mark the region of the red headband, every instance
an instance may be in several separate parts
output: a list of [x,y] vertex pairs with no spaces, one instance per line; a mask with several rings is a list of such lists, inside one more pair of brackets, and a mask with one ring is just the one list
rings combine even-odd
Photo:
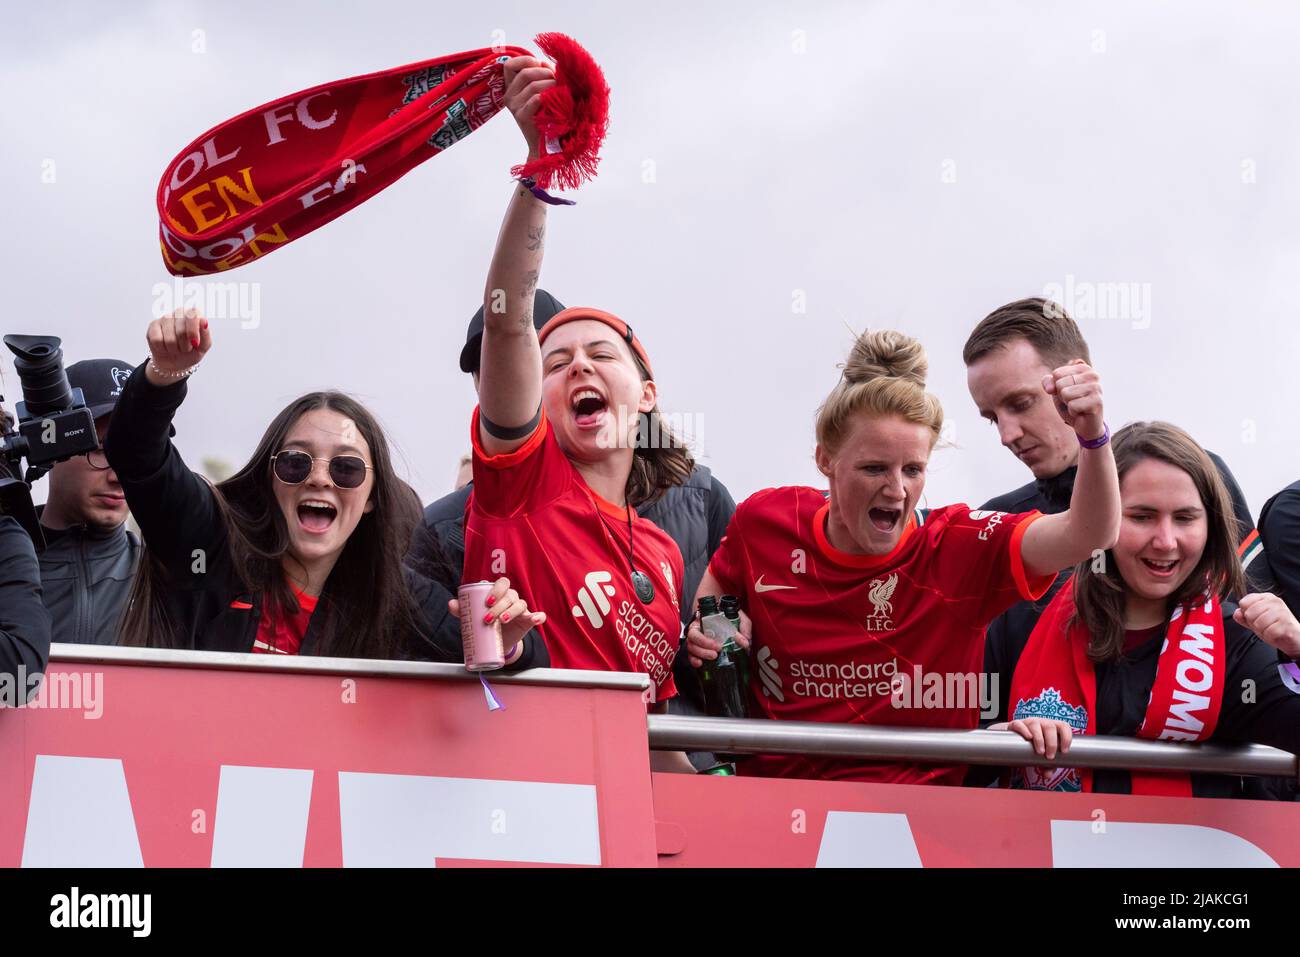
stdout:
[[[204,274],[227,270],[257,259],[331,221],[386,188],[411,169],[473,132],[502,108],[505,92],[502,62],[512,56],[532,55],[521,47],[497,47],[461,53],[313,87],[252,109],[206,132],[182,151],[165,169],[157,194],[163,259],[173,275]],[[594,174],[607,123],[608,89],[598,64],[570,37],[553,33],[536,37],[540,49],[555,60],[557,84],[543,92],[535,122],[547,152],[536,160],[512,169],[513,176],[532,176],[541,187],[575,188]]]
[[649,379],[654,378],[648,354],[628,323],[608,312],[588,307],[571,307],[563,310],[552,317],[538,333],[539,343],[543,342],[555,328],[568,322],[586,319],[598,321],[614,329],[633,351],[644,365]]

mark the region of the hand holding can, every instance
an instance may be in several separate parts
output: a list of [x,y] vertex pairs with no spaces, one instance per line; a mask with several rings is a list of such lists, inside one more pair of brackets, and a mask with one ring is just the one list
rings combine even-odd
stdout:
[[460,618],[466,669],[473,671],[499,670],[511,659],[516,658],[515,647],[531,629],[544,623],[546,618],[545,612],[531,612],[505,576],[493,582],[484,581],[463,584],[458,591],[458,598],[449,602],[450,612]]

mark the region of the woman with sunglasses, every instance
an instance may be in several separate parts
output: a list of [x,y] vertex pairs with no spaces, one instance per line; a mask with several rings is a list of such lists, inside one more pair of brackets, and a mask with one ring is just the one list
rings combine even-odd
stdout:
[[[403,559],[421,522],[419,496],[394,473],[387,440],[373,416],[359,402],[339,392],[312,392],[290,403],[270,424],[246,466],[215,487],[186,467],[168,437],[172,418],[186,395],[188,380],[212,345],[211,330],[194,310],[152,321],[147,336],[151,355],[125,386],[104,446],[147,545],[123,628],[124,643],[209,650],[381,658],[412,657],[454,661],[462,658],[454,603],[446,586],[404,564]],[[510,662],[520,667],[538,663],[534,639],[520,639],[546,616],[531,614],[505,578],[496,580],[492,614],[500,617]]]

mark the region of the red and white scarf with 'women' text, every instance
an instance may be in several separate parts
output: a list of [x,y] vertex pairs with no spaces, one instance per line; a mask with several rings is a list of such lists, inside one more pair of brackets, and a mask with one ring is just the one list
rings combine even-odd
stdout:
[[[1159,656],[1155,679],[1138,738],[1188,742],[1209,740],[1216,728],[1223,700],[1226,665],[1225,629],[1218,599],[1211,597],[1192,606],[1177,609],[1171,619]],[[1086,652],[1089,637],[1082,623],[1074,620],[1073,578],[1061,588],[1038,621],[1017,664],[1010,688],[1011,721],[1033,717],[1065,721],[1075,734],[1096,734],[1097,681],[1095,667]],[[1093,775],[1089,768],[1027,767],[1014,771],[1012,787],[1062,791],[1092,791]],[[1174,772],[1135,771],[1131,773],[1133,794],[1191,796],[1190,775]]]

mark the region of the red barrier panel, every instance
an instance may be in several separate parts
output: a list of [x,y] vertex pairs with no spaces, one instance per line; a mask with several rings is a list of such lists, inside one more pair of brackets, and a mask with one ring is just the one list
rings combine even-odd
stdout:
[[1136,797],[1124,795],[1055,794],[929,786],[653,774],[661,867],[959,866],[1018,867],[1106,866],[1115,867],[1300,866],[1300,805],[1258,801]]
[[37,706],[0,711],[0,866],[437,866],[522,864],[636,866],[1300,866],[1300,806],[1268,802],[1042,793],[649,773],[644,701],[648,681],[643,675],[543,670],[491,682],[505,710],[489,712],[481,685],[456,666],[59,646]]
[[[81,651],[101,661],[52,663],[42,697],[65,707],[0,708],[0,866],[435,865],[504,862],[653,867],[656,862],[642,676],[541,670],[523,678],[491,681],[505,709],[489,713],[482,686],[457,666],[410,663],[276,659],[247,655],[199,655],[110,648]],[[208,667],[146,666],[140,660],[204,662]]]

